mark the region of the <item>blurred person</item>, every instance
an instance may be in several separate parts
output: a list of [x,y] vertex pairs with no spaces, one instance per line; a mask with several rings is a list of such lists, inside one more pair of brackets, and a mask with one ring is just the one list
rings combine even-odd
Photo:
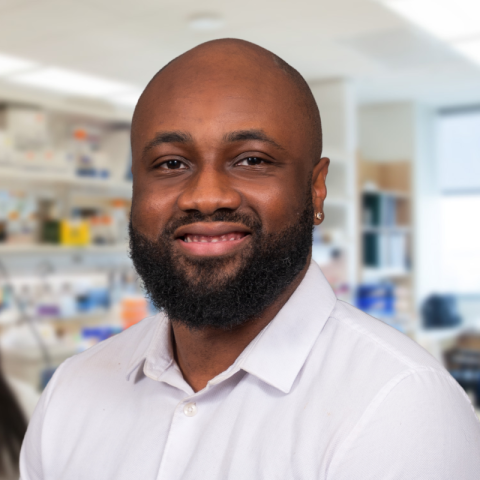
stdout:
[[6,377],[2,371],[0,361],[0,480],[9,480],[18,479],[19,475],[19,469],[18,469],[20,449],[27,427],[27,419],[32,415],[35,405],[38,400],[39,396],[29,385],[22,381],[14,378]]
[[313,226],[322,223],[329,160],[322,157],[321,119],[311,91],[299,73],[271,52],[245,41],[226,39],[201,44],[168,64],[149,83],[137,104],[132,123],[133,199],[130,228],[131,259],[159,313],[64,363],[57,371],[45,391],[27,431],[21,454],[22,480],[129,479],[335,479],[476,479],[480,470],[480,425],[464,392],[440,364],[406,336],[337,299],[311,255]]

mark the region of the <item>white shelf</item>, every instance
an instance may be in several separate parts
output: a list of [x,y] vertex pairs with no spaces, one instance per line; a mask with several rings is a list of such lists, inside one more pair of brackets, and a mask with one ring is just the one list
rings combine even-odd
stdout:
[[[36,321],[47,322],[64,325],[70,325],[87,324],[87,325],[100,323],[104,325],[109,325],[114,323],[111,320],[111,312],[106,309],[99,309],[91,313],[85,313],[83,314],[79,313],[74,316],[70,317],[40,317],[35,319]],[[119,323],[119,318],[116,323]]]
[[362,230],[363,232],[380,233],[407,233],[411,231],[411,227],[409,226],[403,226],[394,225],[390,226],[362,226]]
[[361,194],[379,194],[391,196],[398,198],[405,199],[409,199],[411,195],[409,194],[411,193],[403,191],[397,190],[396,190],[374,189],[363,189]]
[[13,244],[0,244],[0,255],[38,254],[42,255],[49,254],[60,254],[83,253],[98,253],[102,254],[115,253],[128,253],[128,244],[108,245],[89,245],[84,247],[76,246],[66,246],[50,244],[21,244],[17,245]]
[[465,332],[469,330],[469,328],[463,325],[454,327],[438,328],[427,329],[423,328],[416,331],[415,334],[415,339],[425,338],[436,341],[443,341],[458,337],[460,335]]
[[128,181],[118,181],[110,179],[79,177],[59,172],[44,170],[30,170],[7,167],[0,167],[0,184],[3,185],[7,182],[26,183],[44,185],[61,184],[75,189],[114,193],[121,196],[131,197],[132,191],[132,182]]
[[415,332],[415,336],[418,338],[426,338],[437,341],[442,341],[457,337],[462,334],[467,332],[471,332],[480,333],[480,319],[474,322],[462,323],[456,326],[450,327],[438,328],[440,327],[428,328],[420,327]]
[[387,279],[392,279],[396,278],[399,279],[403,278],[407,278],[411,275],[411,271],[403,269],[387,268],[365,268],[365,266],[362,270],[363,281],[375,281]]

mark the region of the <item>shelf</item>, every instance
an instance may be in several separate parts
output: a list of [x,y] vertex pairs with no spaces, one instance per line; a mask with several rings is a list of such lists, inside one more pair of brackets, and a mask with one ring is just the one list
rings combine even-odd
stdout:
[[73,246],[68,246],[44,244],[21,244],[17,245],[13,244],[0,244],[0,255],[38,254],[42,255],[49,254],[61,254],[84,253],[100,254],[117,253],[128,253],[128,244],[110,245],[91,245],[83,247]]
[[375,189],[363,189],[361,194],[378,194],[391,196],[402,199],[409,199],[411,195],[407,192],[399,190]]
[[131,197],[132,191],[132,182],[128,181],[118,181],[109,179],[78,177],[64,173],[59,173],[54,171],[42,170],[27,170],[4,167],[0,167],[0,185],[4,185],[6,180],[11,184],[12,181],[16,182],[37,184],[44,185],[60,184],[71,188],[99,192],[105,192],[114,193],[121,196]]
[[456,327],[438,328],[426,329],[422,329],[415,332],[416,338],[427,338],[432,340],[441,341],[450,339],[455,338],[467,330],[464,326],[458,326]]
[[437,341],[443,341],[458,337],[459,335],[470,332],[474,332],[476,333],[480,332],[480,319],[475,322],[467,323],[462,323],[459,325],[451,327],[447,327],[441,328],[437,327],[431,328],[424,328],[423,326],[415,332],[416,337],[421,338],[426,338]]
[[365,266],[362,270],[363,281],[374,281],[390,279],[400,279],[407,278],[411,276],[411,271],[403,269],[393,268],[365,268]]
[[400,226],[394,225],[392,226],[362,226],[362,230],[363,232],[372,233],[408,233],[412,230],[410,226]]
[[79,313],[71,317],[44,317],[36,319],[38,321],[51,323],[58,327],[66,328],[69,327],[73,327],[77,328],[83,326],[88,326],[100,324],[103,325],[111,325],[116,324],[120,325],[120,321],[118,318],[113,321],[111,311],[106,309],[100,309],[90,313],[85,313],[83,314]]
[[[8,346],[2,345],[2,352],[7,362],[26,362],[41,366],[44,360],[43,353],[37,345],[19,346]],[[48,351],[53,363],[58,364],[75,354],[79,353],[77,345],[69,343],[56,343],[51,345],[47,345]]]

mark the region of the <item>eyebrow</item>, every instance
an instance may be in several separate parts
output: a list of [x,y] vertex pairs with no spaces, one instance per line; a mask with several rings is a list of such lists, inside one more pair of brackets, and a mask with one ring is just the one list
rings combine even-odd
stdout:
[[164,131],[160,132],[157,132],[154,137],[151,141],[147,143],[143,150],[143,157],[153,148],[162,144],[167,143],[184,143],[182,144],[193,142],[193,139],[191,135],[187,133],[179,131]]
[[[143,150],[143,157],[153,148],[162,144],[169,143],[179,143],[184,144],[193,142],[193,137],[188,133],[180,131],[163,131],[161,132],[157,132],[152,140],[147,143]],[[286,150],[260,129],[249,129],[230,132],[223,137],[223,141],[230,143],[248,140],[255,140],[270,144],[280,150]]]
[[229,133],[224,136],[224,142],[235,142],[249,140],[255,140],[270,144],[280,150],[285,150],[282,146],[277,143],[262,130],[258,129],[252,129],[248,130],[244,130],[234,131]]

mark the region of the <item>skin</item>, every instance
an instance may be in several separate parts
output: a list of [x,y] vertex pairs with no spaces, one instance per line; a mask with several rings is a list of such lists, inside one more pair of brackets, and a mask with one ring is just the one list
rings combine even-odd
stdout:
[[[132,135],[133,163],[132,170],[134,179],[132,213],[133,226],[151,240],[156,240],[170,220],[196,210],[208,216],[221,209],[258,215],[266,232],[277,232],[292,223],[305,208],[305,189],[309,178],[315,211],[323,214],[329,158],[313,159],[306,114],[297,89],[291,81],[260,48],[240,42],[218,41],[202,45],[186,53],[168,67],[150,83],[140,100],[135,113]],[[186,380],[195,392],[203,389],[211,379],[227,369],[254,338],[276,315],[300,283],[308,268],[308,263],[285,292],[260,316],[231,331],[209,328],[198,331],[189,330],[179,322],[172,323],[172,330],[176,360]],[[196,234],[213,235],[219,232],[241,232],[242,239],[228,244],[187,244],[178,236],[188,233],[188,227],[172,236],[173,247],[184,267],[188,269],[181,259],[196,257],[226,255],[230,260],[221,274],[234,275],[239,266],[241,253],[252,239],[244,225],[201,222],[193,226]]]

